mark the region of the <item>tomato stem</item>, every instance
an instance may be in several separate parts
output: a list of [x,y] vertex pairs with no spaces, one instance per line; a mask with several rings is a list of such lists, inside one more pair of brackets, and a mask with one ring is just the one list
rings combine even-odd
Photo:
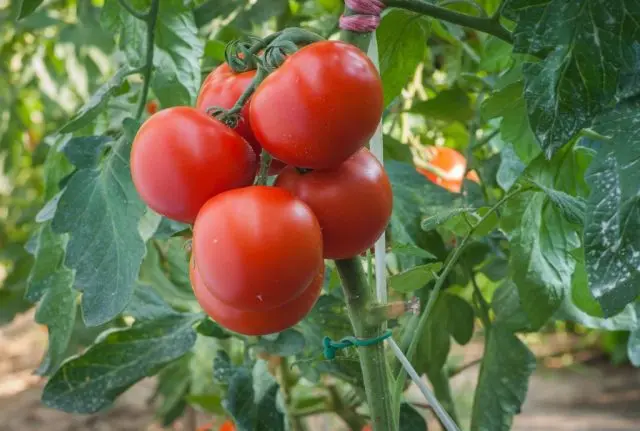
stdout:
[[261,154],[261,159],[259,173],[255,183],[255,185],[267,185],[268,172],[272,159],[272,157],[264,148]]
[[436,5],[425,0],[384,0],[387,7],[394,7],[401,8],[412,11],[438,19],[480,31],[494,36],[512,44],[513,40],[511,32],[502,25],[499,20],[500,16],[499,13],[491,17],[479,17],[461,13]]
[[[143,68],[143,86],[139,101],[135,118],[139,120],[141,118],[144,111],[150,87],[151,75],[153,68],[154,47],[155,29],[159,7],[159,0],[152,0],[149,10],[144,16],[144,19],[147,25],[147,32],[146,59]],[[130,14],[132,11],[125,7]],[[124,2],[120,4],[124,6]]]
[[[358,351],[363,375],[363,379],[374,431],[392,431],[397,430],[392,407],[391,387],[387,370],[387,364],[383,342],[374,345],[363,347],[358,347]],[[371,338],[381,336],[384,331],[384,323],[369,324],[368,320],[369,308],[372,304],[372,297],[360,258],[354,258],[335,261],[342,283],[342,287],[345,295],[347,308],[355,336],[359,338]]]

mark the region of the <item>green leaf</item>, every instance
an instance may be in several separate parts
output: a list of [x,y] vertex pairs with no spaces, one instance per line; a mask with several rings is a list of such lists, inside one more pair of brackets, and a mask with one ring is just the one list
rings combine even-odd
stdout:
[[191,355],[186,355],[165,367],[158,375],[158,383],[154,397],[160,395],[160,401],[155,414],[160,417],[162,425],[167,427],[173,423],[176,419],[182,415],[186,406],[186,402],[185,397],[187,396],[191,379],[190,365]]
[[438,120],[446,122],[452,122],[457,121],[465,123],[474,117],[474,111],[471,106],[471,102],[466,92],[459,87],[455,87],[441,91],[435,97],[428,100],[415,103],[409,112],[423,115],[428,120]]
[[201,79],[200,59],[204,51],[204,45],[197,35],[197,29],[193,13],[181,0],[163,0],[160,4],[156,29],[154,59],[154,65],[155,69],[152,75],[151,85],[154,93],[158,98],[163,107],[182,105],[194,105],[199,91]]
[[604,314],[600,305],[595,299],[589,289],[588,278],[584,261],[584,256],[582,256],[582,261],[579,260],[577,264],[572,278],[571,295],[571,301],[582,311],[591,316],[602,318]]
[[635,163],[640,157],[640,139],[636,134],[640,118],[638,111],[638,104],[628,104],[598,118],[594,128],[600,133],[611,137],[611,142],[601,148],[586,175],[586,179],[592,189],[587,202],[584,237],[586,266],[590,289],[595,298],[600,304],[605,315],[612,316],[622,309],[640,294],[640,202],[638,198],[638,189],[640,185],[640,171]]
[[274,340],[266,337],[261,337],[256,346],[259,349],[273,355],[283,356],[283,357],[296,355],[302,352],[305,346],[305,339],[303,334],[293,329],[286,329],[285,331],[278,333]]
[[474,311],[470,304],[456,295],[442,292],[438,297],[429,317],[427,324],[418,344],[417,356],[420,360],[416,365],[416,371],[433,373],[440,370],[444,367],[450,348],[450,337],[454,338],[459,344],[465,344],[470,340],[473,333],[474,319]]
[[494,36],[488,36],[483,45],[483,49],[479,67],[490,72],[500,72],[505,69],[511,61],[512,46],[508,43]]
[[137,284],[135,288],[133,296],[124,313],[133,317],[138,321],[143,321],[161,319],[177,315],[179,313],[170,307],[152,287],[141,284]]
[[622,72],[633,69],[637,58],[634,46],[640,39],[640,5],[634,0],[586,0],[578,2],[569,2],[562,0],[543,0],[532,3],[528,0],[509,0],[504,9],[505,16],[517,22],[514,32],[514,52],[529,54],[540,57],[539,61],[525,64],[523,69],[526,81],[525,92],[531,124],[548,158],[582,128],[588,126],[593,118],[615,102]]
[[[568,221],[563,212],[552,202],[546,194],[536,191],[524,191],[509,201],[505,207],[501,221],[502,226],[509,235],[511,248],[510,265],[512,277],[518,288],[523,307],[534,327],[540,327],[560,306],[571,285],[571,277],[575,268],[576,261],[571,252],[580,246],[580,227]],[[585,152],[577,148],[567,147],[559,151],[549,162],[542,154],[530,164],[525,173],[531,180],[548,188],[574,195],[586,194],[586,184],[581,179],[589,162]]]
[[495,324],[512,332],[519,332],[532,330],[529,320],[521,304],[520,298],[517,287],[511,279],[506,279],[496,290],[493,296],[491,306],[496,316]]
[[427,231],[435,229],[455,217],[461,215],[465,215],[476,210],[473,208],[459,207],[461,208],[451,208],[443,207],[441,208],[435,208],[431,211],[429,211],[433,214],[428,216],[422,221],[421,226],[423,230]]
[[427,424],[423,416],[419,413],[408,403],[402,403],[400,406],[400,410],[399,431],[428,431]]
[[572,196],[558,190],[556,190],[534,182],[537,187],[546,194],[549,199],[565,217],[569,222],[577,224],[582,224],[584,220],[586,203],[584,199]]
[[70,133],[80,129],[92,122],[106,107],[108,101],[125,81],[127,77],[134,71],[129,66],[122,66],[111,79],[100,87],[91,97],[84,106],[80,108],[76,115],[65,124],[57,133]]
[[76,271],[75,287],[83,291],[82,302],[85,323],[90,326],[97,326],[114,318],[125,308],[131,297],[134,285],[145,250],[144,243],[138,231],[138,223],[146,208],[140,200],[132,183],[129,167],[129,154],[136,127],[132,120],[125,120],[125,134],[114,146],[99,167],[78,170],[70,179],[60,199],[52,225],[54,231],[58,233],[69,233],[65,264]]
[[421,258],[431,260],[435,260],[438,258],[431,253],[417,246],[411,244],[395,243],[392,246],[391,252],[397,255],[415,256]]
[[535,368],[536,363],[534,355],[515,335],[498,325],[494,325],[487,334],[485,340],[485,348],[473,404],[471,429],[479,431],[510,431],[514,415],[519,413],[527,392],[529,378]]
[[93,167],[99,164],[101,156],[106,146],[111,145],[114,139],[109,136],[85,136],[68,139],[60,149],[71,163],[79,169]]
[[[133,16],[121,6],[119,0],[106,0],[101,12],[100,19],[101,23],[105,30],[113,34],[119,34],[119,47],[124,52],[126,60],[131,67],[142,67],[145,61],[146,43],[147,28],[146,23]],[[151,0],[128,0],[130,5],[139,11],[144,11],[149,10]]]
[[404,144],[391,136],[384,134],[383,137],[383,155],[385,161],[391,160],[395,160],[400,162],[409,163],[413,163],[413,156],[410,149],[409,145]]
[[45,0],[15,0],[18,4],[15,6],[19,12],[18,13],[18,19],[22,19],[33,13],[43,2]]
[[388,105],[401,91],[415,72],[418,65],[426,56],[427,48],[428,24],[421,15],[398,9],[390,9],[384,16],[376,32],[379,54],[380,71],[383,83],[384,97],[384,106]]
[[515,151],[512,145],[506,145],[503,149],[500,154],[501,161],[496,177],[497,184],[505,191],[510,189],[516,182],[525,169],[525,165]]
[[227,339],[231,337],[231,334],[229,333],[218,324],[210,319],[205,319],[198,325],[197,330],[198,333],[205,336],[220,339]]
[[32,264],[32,257],[25,253],[23,256],[13,261],[12,267],[6,278],[0,286],[0,324],[10,323],[16,315],[29,309],[33,305],[29,301],[25,299],[26,279]]
[[481,113],[484,120],[501,117],[500,133],[502,138],[505,142],[510,143],[518,157],[526,164],[527,164],[540,154],[540,147],[536,138],[532,131],[527,114],[525,102],[523,95],[523,81],[517,81],[497,90],[488,97],[481,105]]
[[190,314],[181,314],[158,320],[151,320],[129,328],[105,332],[84,354],[65,362],[51,378],[44,389],[42,400],[46,406],[72,413],[94,413],[111,405],[117,396],[141,379],[157,372],[160,368],[185,354],[194,345],[196,334],[192,326],[201,316]]
[[40,300],[35,317],[36,322],[48,326],[49,342],[48,351],[38,370],[40,375],[47,375],[55,370],[65,358],[65,354],[67,350],[74,326],[76,316],[78,292],[73,289],[74,277],[73,271],[63,265],[66,241],[59,235],[54,234],[49,223],[42,225],[39,232],[34,265],[28,279],[28,287],[25,297],[33,302]]
[[621,312],[612,317],[606,318],[601,318],[590,315],[578,308],[571,300],[571,298],[566,298],[559,310],[555,313],[554,318],[558,320],[573,321],[582,325],[588,328],[610,331],[632,331],[640,327],[640,305],[637,303],[628,304]]
[[474,226],[473,236],[478,237],[484,236],[493,230],[497,225],[499,220],[495,211],[489,215],[481,222],[479,221],[490,211],[490,207],[483,207],[478,209],[470,208],[442,208],[434,207],[431,211],[435,212],[435,215],[429,216],[422,221],[422,228],[426,231],[432,230],[437,227],[441,227],[459,236],[467,235]]
[[242,7],[246,0],[227,0],[223,2],[216,0],[209,0],[204,2],[194,9],[193,13],[195,18],[195,22],[198,28],[203,27],[215,18],[223,18],[228,16],[235,10]]
[[436,262],[423,265],[417,266],[401,273],[391,276],[388,281],[389,286],[397,292],[408,293],[421,288],[437,277],[437,273],[441,270],[443,266],[441,262]]
[[640,329],[636,329],[635,331],[631,332],[628,340],[627,349],[627,354],[631,363],[636,367],[640,367]]

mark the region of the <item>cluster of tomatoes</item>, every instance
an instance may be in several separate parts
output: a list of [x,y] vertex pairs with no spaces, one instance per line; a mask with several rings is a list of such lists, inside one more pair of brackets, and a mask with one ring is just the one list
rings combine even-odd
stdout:
[[[241,111],[237,125],[233,129],[207,112],[212,107],[231,109],[253,80],[257,71],[234,73],[226,63],[214,70],[203,84],[195,107],[174,107],[157,112],[142,125],[134,141],[131,154],[132,179],[141,197],[153,210],[167,217],[194,225],[190,276],[195,294],[203,309],[219,324],[238,333],[257,335],[278,332],[297,323],[310,311],[320,294],[324,276],[324,259],[343,259],[355,256],[368,249],[384,231],[392,212],[392,193],[389,180],[382,166],[365,147],[377,128],[383,108],[382,86],[379,74],[367,56],[354,46],[336,41],[321,41],[304,47],[287,57],[283,64],[262,81]],[[253,185],[263,149],[275,158],[269,173],[278,175],[273,186]]]

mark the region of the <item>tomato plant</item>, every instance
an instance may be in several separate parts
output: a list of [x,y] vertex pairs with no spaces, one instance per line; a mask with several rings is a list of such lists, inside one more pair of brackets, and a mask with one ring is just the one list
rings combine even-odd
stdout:
[[371,61],[359,49],[341,42],[327,41],[312,44],[299,50],[286,59],[283,65],[265,79],[257,89],[252,98],[250,110],[250,122],[256,138],[267,151],[282,162],[298,167],[320,169],[336,167],[368,142],[375,131],[382,112],[382,88],[379,75]]
[[[120,395],[142,380],[155,384],[152,406],[157,426],[190,429],[196,410],[224,428],[261,431],[310,430],[317,419],[327,429],[339,429],[338,419],[351,430],[402,431],[427,429],[425,405],[446,430],[509,430],[521,415],[535,414],[535,403],[525,406],[531,376],[550,361],[539,357],[556,334],[573,345],[552,355],[580,363],[584,347],[599,352],[613,364],[593,370],[595,360],[579,365],[603,377],[618,363],[640,366],[640,230],[636,160],[640,159],[639,8],[632,0],[582,1],[276,0],[158,0],[30,1],[0,2],[0,324],[23,323],[32,316],[49,345],[37,373],[43,376],[42,404],[71,413],[92,414],[112,407]],[[462,392],[451,380],[473,368],[478,369]],[[407,387],[415,376],[430,384]],[[416,387],[427,401],[415,402]],[[623,417],[626,409],[608,409]]]
[[317,171],[303,173],[290,166],[279,175],[275,184],[290,191],[297,197],[309,205],[318,219],[322,230],[324,257],[328,259],[343,259],[355,256],[371,247],[384,231],[391,215],[393,198],[390,182],[381,164],[368,150],[362,148],[338,167],[332,170]]
[[[309,207],[286,190],[271,187],[255,186],[227,191],[209,200],[200,211],[194,225],[193,244],[196,267],[210,293],[223,302],[239,310],[266,311],[283,305],[299,297],[315,279],[322,262],[322,237],[317,218]],[[237,214],[247,214],[247,218],[239,218]]]
[[223,124],[192,108],[184,107],[168,108],[154,115],[143,124],[135,137],[131,151],[131,176],[138,192],[147,205],[159,213],[175,220],[192,223],[200,209],[209,198],[225,190],[250,184],[253,180],[256,169],[255,155],[245,140]]

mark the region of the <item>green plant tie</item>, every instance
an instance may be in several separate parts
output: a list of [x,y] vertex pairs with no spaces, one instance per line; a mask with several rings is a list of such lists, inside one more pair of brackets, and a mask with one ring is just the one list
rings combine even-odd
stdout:
[[388,330],[383,334],[376,337],[363,339],[352,336],[343,337],[340,341],[333,341],[330,337],[326,336],[323,338],[324,356],[327,360],[331,360],[335,359],[338,350],[354,346],[363,347],[375,345],[390,337],[392,334],[392,330]]

